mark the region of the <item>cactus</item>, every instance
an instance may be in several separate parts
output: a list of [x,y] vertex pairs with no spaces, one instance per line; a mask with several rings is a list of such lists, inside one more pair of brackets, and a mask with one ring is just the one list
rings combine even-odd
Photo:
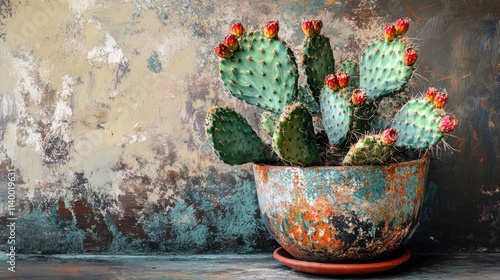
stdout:
[[272,162],[276,160],[276,155],[269,146],[265,145],[255,132],[243,117],[230,108],[218,107],[213,107],[208,110],[205,125],[205,129],[208,141],[214,149],[221,160],[228,164],[242,164],[250,162]]
[[323,118],[323,124],[329,140],[330,145],[341,145],[346,142],[352,129],[354,118],[353,108],[350,101],[350,95],[347,89],[339,91],[333,91],[328,87],[325,86],[322,91],[320,98],[320,105]]
[[[444,134],[453,131],[458,123],[458,121],[454,116],[446,114],[443,108],[447,99],[447,94],[443,92],[439,92],[433,97],[428,95],[423,99],[414,100],[407,102],[394,117],[393,127],[399,131],[400,137],[395,144],[398,147],[406,147],[414,149],[426,149],[437,144],[444,136]],[[432,92],[431,88],[426,92]]]
[[[224,56],[219,65],[221,77],[227,90],[234,96],[247,102],[248,103],[280,114],[284,107],[293,102],[296,96],[298,75],[297,68],[293,53],[285,43],[275,37],[272,39],[267,38],[262,32],[256,31],[239,37],[239,49],[233,52],[230,58]],[[272,32],[277,32],[274,28]]]
[[279,24],[276,20],[265,23],[262,30],[246,32],[241,23],[237,22],[230,26],[230,33],[213,49],[220,58],[220,75],[226,89],[233,95],[249,104],[258,106],[262,112],[261,127],[271,138],[270,146],[257,136],[247,121],[232,109],[221,107],[210,108],[207,115],[206,130],[208,141],[220,159],[229,164],[241,164],[249,162],[259,162],[305,166],[318,165],[348,165],[385,164],[395,158],[401,159],[410,154],[405,149],[418,151],[431,148],[440,143],[444,136],[454,130],[458,124],[457,118],[445,112],[444,108],[449,95],[432,87],[427,90],[424,98],[409,101],[405,90],[414,70],[419,55],[403,36],[408,31],[409,20],[402,18],[383,27],[383,39],[376,40],[365,49],[358,63],[354,61],[343,61],[334,72],[335,61],[331,48],[330,39],[321,33],[322,22],[318,20],[304,21],[301,26],[306,37],[302,48],[300,76],[292,50],[279,37]]
[[[334,57],[329,38],[320,34],[322,25],[321,21],[306,21],[302,23],[303,30],[306,36],[303,46],[302,63],[304,65],[307,82],[316,101],[318,102],[321,91],[324,85],[324,80],[327,75],[333,73],[335,69],[335,64]],[[308,30],[303,25],[309,25],[313,27],[312,30]]]
[[392,146],[398,138],[398,133],[396,129],[392,128],[388,128],[381,135],[366,135],[351,147],[342,162],[342,165],[357,165],[380,164],[386,163],[390,158],[392,156],[393,150]]
[[361,57],[360,68],[360,87],[367,92],[368,97],[368,101],[381,98],[403,90],[413,73],[414,67],[406,65],[404,59],[404,54],[407,47],[401,39],[395,39],[391,41],[378,40],[368,46]]
[[274,132],[272,143],[273,148],[281,159],[287,162],[303,166],[312,165],[320,163],[320,155],[316,145],[312,117],[306,107],[300,103],[296,102],[286,107],[277,122],[277,126]]
[[273,135],[275,130],[276,124],[280,116],[270,111],[266,111],[262,113],[261,118],[261,127],[264,132],[268,135],[271,136]]

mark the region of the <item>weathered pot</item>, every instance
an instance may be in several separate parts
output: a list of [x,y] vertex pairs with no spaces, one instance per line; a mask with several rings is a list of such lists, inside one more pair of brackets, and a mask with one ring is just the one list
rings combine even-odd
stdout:
[[254,164],[254,172],[260,209],[266,227],[280,245],[298,260],[335,263],[350,262],[369,262],[394,253],[401,249],[411,236],[418,222],[419,214],[424,198],[425,183],[429,162],[429,156],[419,160],[378,166],[343,166],[321,167],[273,166]]

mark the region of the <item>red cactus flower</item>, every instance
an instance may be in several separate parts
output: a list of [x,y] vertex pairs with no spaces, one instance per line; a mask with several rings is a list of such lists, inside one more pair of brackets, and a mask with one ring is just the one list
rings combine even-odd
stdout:
[[238,40],[236,36],[232,34],[228,34],[223,40],[222,43],[227,46],[230,50],[234,51],[238,49],[239,48],[239,44]]
[[439,126],[439,131],[443,133],[449,133],[453,131],[458,125],[458,120],[455,116],[447,114],[441,120]]
[[265,23],[264,26],[264,34],[267,38],[272,39],[276,37],[277,37],[279,30],[279,23],[276,19],[275,21],[270,21]]
[[386,24],[383,29],[384,31],[384,36],[387,42],[388,41],[392,41],[395,39],[396,35],[396,27],[392,24]]
[[337,91],[339,88],[339,84],[337,78],[335,74],[330,74],[325,77],[325,85],[333,91]]
[[239,38],[240,37],[244,34],[244,30],[243,25],[239,22],[235,22],[237,23],[233,23],[230,27],[230,32],[235,36]]
[[340,88],[344,88],[348,86],[350,77],[348,73],[346,72],[338,72],[336,75],[337,80]]
[[435,97],[434,100],[434,105],[438,108],[443,108],[446,104],[448,100],[448,94],[444,92],[438,92]]
[[219,43],[214,49],[215,53],[220,57],[223,58],[227,58],[227,59],[231,58],[232,54],[232,52],[227,46],[222,43]]
[[414,65],[418,57],[418,54],[414,48],[408,47],[410,48],[406,48],[404,52],[404,61],[405,65],[411,66]]
[[396,29],[396,36],[398,36],[402,35],[406,33],[409,27],[409,19],[407,18],[400,18],[394,22],[394,25]]
[[428,102],[433,102],[435,98],[436,94],[437,96],[438,91],[437,89],[433,87],[429,87],[426,92],[426,96],[425,97]]
[[323,24],[321,20],[312,20],[312,23],[314,27],[314,31],[315,35],[319,35],[321,32],[321,30],[323,26]]
[[353,92],[352,97],[352,101],[355,106],[359,106],[363,105],[366,101],[367,99],[367,95],[365,91],[361,89],[355,89]]
[[381,136],[381,140],[383,144],[389,145],[394,144],[397,140],[399,136],[399,134],[397,130],[393,128],[386,128],[388,129],[384,130]]
[[301,24],[302,29],[306,36],[309,37],[314,37],[315,33],[314,29],[313,22],[308,20],[309,21],[303,21]]

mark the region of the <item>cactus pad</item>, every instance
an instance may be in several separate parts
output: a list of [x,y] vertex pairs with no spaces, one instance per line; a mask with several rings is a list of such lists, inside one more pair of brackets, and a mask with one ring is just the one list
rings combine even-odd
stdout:
[[354,119],[353,114],[353,109],[350,103],[350,95],[347,89],[342,89],[344,90],[334,92],[329,88],[325,86],[322,91],[320,98],[320,105],[323,118],[323,124],[329,140],[330,145],[341,145],[345,143],[349,136],[350,131],[351,131]]
[[369,101],[390,95],[395,92],[398,92],[404,89],[412,75],[414,67],[405,65],[404,60],[404,53],[406,46],[400,39],[392,41],[378,40],[368,46],[361,57],[360,68],[360,87],[367,92]]
[[395,145],[398,147],[407,147],[415,149],[426,149],[438,143],[444,136],[439,130],[439,124],[441,119],[445,114],[445,110],[434,107],[431,102],[429,102],[424,99],[417,100],[413,100],[404,105],[399,112],[395,115],[392,127],[399,131],[399,137]]
[[221,77],[227,90],[236,97],[245,101],[250,104],[272,111],[280,114],[284,107],[293,102],[295,98],[297,89],[298,73],[296,64],[293,53],[284,42],[278,39],[268,39],[260,31],[256,31],[246,34],[240,38],[240,49],[234,52],[232,57],[228,59],[222,59],[219,66]]
[[356,143],[352,145],[347,154],[342,161],[342,165],[360,165],[377,164],[381,164],[385,163],[389,160],[391,156],[393,151],[393,146],[384,144],[382,140],[380,135],[366,135]]
[[274,132],[279,115],[276,114],[269,111],[266,111],[262,113],[261,118],[261,127],[264,132],[270,136],[272,136]]
[[309,87],[311,90],[316,101],[317,101],[323,87],[325,76],[334,72],[335,63],[332,48],[328,37],[322,35],[318,35],[313,37],[307,37],[304,42],[302,60],[302,62],[305,68],[305,74]]
[[220,107],[213,107],[208,110],[205,125],[205,130],[207,138],[210,144],[219,158],[226,163],[231,165],[248,163],[249,162],[271,162],[277,159],[276,155],[269,146],[265,145],[243,117],[230,108]]
[[299,86],[297,97],[297,99],[300,103],[304,104],[311,114],[316,115],[317,115],[321,114],[319,105],[315,99],[311,90],[306,86]]
[[302,166],[308,166],[321,163],[321,157],[316,146],[312,117],[305,106],[297,102],[285,108],[278,121],[277,126],[272,139],[272,146],[274,150],[284,161]]

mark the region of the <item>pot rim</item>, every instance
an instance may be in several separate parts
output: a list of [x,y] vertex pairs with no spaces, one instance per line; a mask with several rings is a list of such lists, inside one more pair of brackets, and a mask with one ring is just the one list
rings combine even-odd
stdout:
[[424,163],[428,163],[430,160],[430,155],[426,152],[421,158],[414,160],[386,164],[378,165],[360,165],[340,166],[342,165],[334,166],[309,166],[305,167],[296,165],[277,165],[258,163],[253,163],[254,168],[256,166],[265,168],[269,169],[274,168],[280,169],[291,168],[309,169],[310,170],[318,169],[337,170],[350,170],[355,169],[378,168],[383,168],[400,167],[418,165]]

